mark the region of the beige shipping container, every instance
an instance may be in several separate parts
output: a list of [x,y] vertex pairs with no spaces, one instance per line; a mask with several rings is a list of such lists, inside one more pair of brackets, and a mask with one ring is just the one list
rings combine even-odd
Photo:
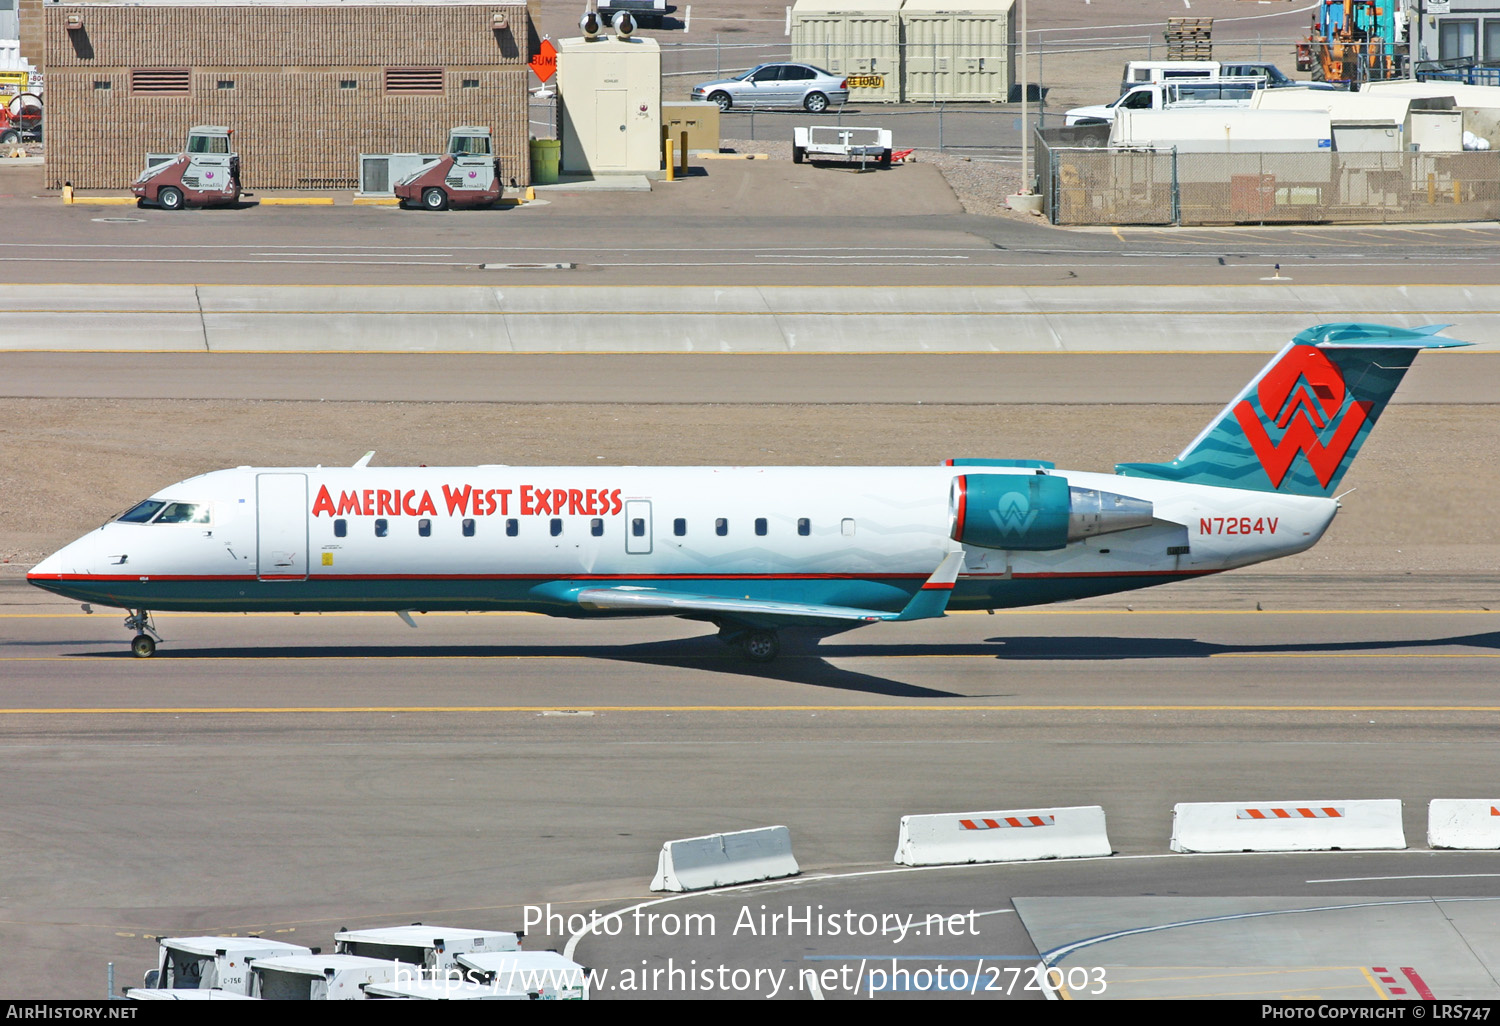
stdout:
[[904,40],[904,96],[911,102],[966,101],[1007,102],[1015,80],[1016,31],[1013,15],[1014,0],[906,0],[901,12]]
[[848,78],[851,104],[875,102],[900,102],[902,81],[901,62],[901,11],[903,0],[798,0],[791,10],[792,59]]

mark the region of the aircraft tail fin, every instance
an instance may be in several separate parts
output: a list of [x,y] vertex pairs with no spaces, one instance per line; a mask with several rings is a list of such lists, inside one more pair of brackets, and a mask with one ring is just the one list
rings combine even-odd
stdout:
[[1297,334],[1176,458],[1168,463],[1130,463],[1116,465],[1120,475],[1313,496],[1332,495],[1420,349],[1461,347],[1472,344],[1440,336],[1443,324],[1411,329],[1365,323],[1336,323],[1313,326]]

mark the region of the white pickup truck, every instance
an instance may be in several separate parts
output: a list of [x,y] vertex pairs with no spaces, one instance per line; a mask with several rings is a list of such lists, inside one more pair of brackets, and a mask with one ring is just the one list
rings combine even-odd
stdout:
[[1117,110],[1162,110],[1178,106],[1249,107],[1257,92],[1266,88],[1266,78],[1255,76],[1196,81],[1154,82],[1133,87],[1111,103],[1069,109],[1065,114],[1065,126],[1112,123]]

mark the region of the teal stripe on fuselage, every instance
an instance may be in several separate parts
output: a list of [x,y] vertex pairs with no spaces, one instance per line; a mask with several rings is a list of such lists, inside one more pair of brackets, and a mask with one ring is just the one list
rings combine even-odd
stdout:
[[[889,578],[743,579],[539,579],[318,579],[269,582],[252,579],[172,581],[35,581],[47,590],[84,602],[157,612],[314,612],[419,610],[426,611],[523,611],[573,617],[641,614],[585,611],[560,596],[574,586],[651,588],[688,594],[796,602],[899,612],[924,583],[923,576]],[[1148,587],[1183,579],[1183,574],[1052,575],[1006,578],[960,578],[955,586],[949,610],[982,610],[1050,603]]]

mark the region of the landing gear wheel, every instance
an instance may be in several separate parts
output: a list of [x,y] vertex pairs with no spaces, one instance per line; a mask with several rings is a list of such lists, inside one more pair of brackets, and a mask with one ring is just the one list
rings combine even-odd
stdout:
[[813,113],[819,113],[823,111],[828,107],[829,103],[827,96],[820,92],[813,92],[806,97],[803,104],[806,111]]
[[422,204],[425,209],[433,211],[442,211],[448,209],[449,201],[446,192],[440,188],[430,187],[423,190],[421,197]]
[[773,631],[750,631],[738,641],[744,655],[750,662],[767,663],[776,659],[780,651],[780,641]]
[[712,94],[709,98],[709,102],[715,103],[719,108],[721,112],[726,112],[730,110],[733,104],[731,96],[725,92],[720,91]]
[[164,210],[175,211],[182,209],[184,205],[184,196],[180,189],[169,186],[164,186],[158,191],[157,201]]
[[137,610],[129,610],[124,622],[126,629],[136,632],[131,644],[132,654],[138,658],[149,658],[154,654],[157,642],[160,638],[153,625],[149,611],[142,609]]

